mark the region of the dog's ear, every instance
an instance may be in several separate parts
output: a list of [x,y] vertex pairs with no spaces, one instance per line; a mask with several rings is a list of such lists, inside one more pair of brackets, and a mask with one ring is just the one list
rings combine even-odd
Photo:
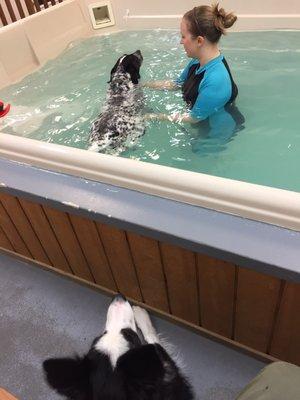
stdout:
[[139,70],[138,70],[134,68],[130,67],[127,72],[130,74],[131,79],[133,83],[134,84],[138,84],[138,82],[140,78]]
[[135,84],[137,84],[140,78],[139,69],[140,71],[141,64],[140,60],[135,56],[134,55],[130,55],[125,58],[123,63],[122,64],[123,67],[125,71],[129,73],[132,81]]
[[46,379],[50,386],[60,394],[66,396],[70,399],[79,400],[87,400],[90,398],[89,387],[89,381],[90,369],[89,362],[86,357],[82,358],[77,357],[75,358],[65,358],[49,359],[44,361],[43,366],[45,373]]

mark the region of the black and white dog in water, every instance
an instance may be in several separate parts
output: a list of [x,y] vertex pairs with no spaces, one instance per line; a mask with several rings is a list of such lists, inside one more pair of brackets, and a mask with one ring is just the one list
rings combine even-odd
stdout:
[[92,126],[89,139],[90,145],[89,150],[98,151],[104,151],[108,153],[119,153],[135,143],[138,137],[144,134],[145,129],[142,115],[141,114],[143,106],[143,97],[141,88],[138,84],[140,77],[140,69],[143,59],[141,52],[139,50],[129,55],[125,54],[119,59],[111,71],[111,77],[108,88],[106,101],[102,111],[94,122]]
[[[160,343],[159,339],[147,312],[139,307],[132,307],[123,295],[116,295],[110,305],[108,311],[105,329],[103,334],[95,339],[88,353],[83,357],[48,359],[43,364],[47,380],[51,387],[68,399],[77,400],[190,400],[194,398],[190,384],[182,374],[174,361]],[[137,326],[142,335],[138,335]]]

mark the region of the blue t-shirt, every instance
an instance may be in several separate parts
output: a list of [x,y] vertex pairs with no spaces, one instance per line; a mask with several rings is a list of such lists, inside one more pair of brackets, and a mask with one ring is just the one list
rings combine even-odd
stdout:
[[228,66],[222,54],[210,61],[202,67],[200,65],[198,59],[192,59],[184,69],[179,77],[175,82],[183,86],[189,76],[190,67],[198,65],[195,72],[195,75],[201,75],[198,90],[198,94],[196,100],[192,106],[190,113],[191,117],[199,120],[203,120],[222,109],[226,104],[230,102],[232,96],[234,83],[231,76]]

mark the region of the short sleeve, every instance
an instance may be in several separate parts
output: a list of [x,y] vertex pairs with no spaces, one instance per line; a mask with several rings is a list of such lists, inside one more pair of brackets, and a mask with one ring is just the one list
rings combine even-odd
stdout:
[[176,84],[181,85],[184,83],[188,76],[189,68],[190,70],[191,65],[198,63],[199,63],[199,61],[194,59],[192,59],[187,65],[181,73],[180,76],[176,79],[174,81]]

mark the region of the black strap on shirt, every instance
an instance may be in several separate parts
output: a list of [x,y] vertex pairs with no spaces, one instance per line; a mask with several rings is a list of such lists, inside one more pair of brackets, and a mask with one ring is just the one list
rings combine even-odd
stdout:
[[182,89],[183,98],[189,107],[191,108],[193,107],[195,103],[199,93],[198,92],[199,86],[204,76],[205,72],[205,71],[201,72],[200,74],[196,74],[196,70],[199,68],[200,64],[193,64],[189,69],[187,78],[183,84]]
[[[183,97],[186,102],[191,109],[194,105],[198,96],[199,92],[198,93],[199,86],[205,74],[205,70],[200,73],[201,74],[196,74],[196,70],[200,67],[200,63],[196,64],[193,64],[189,69],[187,78],[183,84],[182,89]],[[229,75],[231,83],[231,96],[229,100],[226,104],[230,104],[234,102],[238,94],[238,88],[233,80],[231,72],[227,62],[224,57],[222,61]]]

